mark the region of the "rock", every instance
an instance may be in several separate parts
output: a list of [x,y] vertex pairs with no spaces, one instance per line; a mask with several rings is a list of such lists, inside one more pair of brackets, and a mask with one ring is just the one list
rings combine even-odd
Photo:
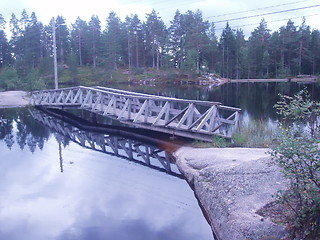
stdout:
[[274,200],[272,195],[276,193],[278,190],[286,188],[286,181],[283,177],[278,167],[269,165],[269,157],[266,153],[269,149],[233,148],[221,148],[197,149],[186,147],[182,147],[175,152],[177,165],[181,172],[185,175],[187,180],[193,187],[196,195],[209,217],[210,222],[217,239],[226,240],[259,239],[284,239],[287,235],[287,231],[284,226],[275,224],[269,218],[258,215],[257,211]]

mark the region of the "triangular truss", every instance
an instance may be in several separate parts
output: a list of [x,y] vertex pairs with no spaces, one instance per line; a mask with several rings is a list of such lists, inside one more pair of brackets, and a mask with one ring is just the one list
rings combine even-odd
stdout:
[[201,139],[201,135],[208,139],[208,137],[217,134],[224,137],[229,138],[234,130],[238,126],[240,109],[232,107],[224,106],[216,102],[179,99],[132,92],[122,90],[100,87],[80,87],[68,88],[56,90],[45,90],[32,93],[32,104],[37,106],[52,107],[75,107],[87,110],[94,113],[114,118],[120,121],[147,128],[176,134]]

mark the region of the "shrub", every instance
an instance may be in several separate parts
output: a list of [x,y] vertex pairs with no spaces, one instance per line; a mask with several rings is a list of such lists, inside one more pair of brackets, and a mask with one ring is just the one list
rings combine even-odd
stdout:
[[[289,179],[290,184],[288,190],[278,192],[277,199],[287,207],[287,211],[284,211],[286,222],[291,227],[293,235],[292,237],[296,239],[319,239],[320,233],[320,153],[317,136],[319,136],[319,130],[317,120],[319,116],[319,103],[310,100],[310,97],[305,90],[303,90],[293,97],[281,96],[282,99],[275,106],[282,117],[284,121],[290,119],[292,122],[280,125],[280,130],[276,137],[277,143],[272,147],[271,154],[273,163],[280,166],[285,177]],[[303,123],[309,127],[310,131],[305,131],[305,128],[301,127]]]

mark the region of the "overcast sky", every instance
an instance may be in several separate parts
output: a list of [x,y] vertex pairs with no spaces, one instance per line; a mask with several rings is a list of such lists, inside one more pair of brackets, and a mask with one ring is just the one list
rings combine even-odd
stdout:
[[[93,14],[97,14],[101,21],[102,26],[105,27],[105,20],[110,11],[115,11],[122,20],[128,15],[137,13],[141,21],[145,20],[145,14],[151,12],[153,8],[157,11],[165,23],[169,25],[177,8],[182,14],[188,10],[196,11],[198,9],[202,11],[204,19],[213,22],[222,21],[218,23],[215,23],[218,37],[222,29],[226,24],[225,20],[230,20],[229,23],[232,28],[240,28],[244,30],[246,37],[257,27],[263,17],[268,23],[268,28],[274,31],[278,30],[281,26],[285,25],[289,18],[293,20],[296,26],[300,25],[304,15],[307,19],[307,23],[311,28],[320,29],[320,0],[267,0],[263,1],[255,0],[88,0],[57,0],[53,1],[39,0],[0,0],[0,12],[8,23],[13,12],[19,19],[22,11],[25,8],[29,15],[34,11],[40,22],[47,24],[53,16],[61,15],[66,19],[69,24],[74,22],[78,16],[84,20],[89,21]],[[242,18],[247,17],[243,19],[231,20],[237,18]],[[264,15],[262,14],[274,13],[270,15]],[[254,15],[259,15],[261,16],[251,17]],[[292,11],[294,8],[299,10]],[[275,13],[281,11],[281,13]]]

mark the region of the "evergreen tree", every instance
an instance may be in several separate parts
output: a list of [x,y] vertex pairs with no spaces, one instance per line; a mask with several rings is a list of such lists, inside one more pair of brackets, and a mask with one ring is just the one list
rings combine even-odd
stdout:
[[246,43],[244,34],[242,30],[240,29],[239,28],[236,32],[236,73],[235,78],[237,79],[244,78],[247,66],[247,59],[248,61],[247,54]]
[[311,38],[311,34],[310,27],[306,25],[306,20],[307,19],[303,18],[303,21],[299,28],[298,33],[299,48],[298,59],[298,73],[301,74],[305,74],[309,72],[310,73],[312,68],[311,63],[311,54],[310,50]]
[[234,32],[229,25],[229,23],[227,23],[225,28],[224,28],[220,38],[219,46],[220,50],[221,60],[221,71],[220,71],[223,77],[229,78],[233,78],[234,77],[236,62],[236,37]]
[[298,51],[299,47],[298,42],[298,36],[297,32],[296,27],[293,22],[289,19],[286,26],[280,28],[280,37],[282,42],[281,57],[282,72],[286,74],[287,75],[294,75],[298,74]]
[[311,48],[310,46],[311,58],[312,70],[311,72],[313,75],[318,74],[320,73],[320,31],[318,30],[313,30],[311,34]]
[[269,73],[269,59],[270,61],[269,52],[269,43],[271,35],[270,36],[270,31],[267,27],[267,25],[264,19],[263,18],[259,25],[251,34],[251,35],[249,39],[249,64],[250,68],[249,70],[253,76],[260,78],[267,77],[268,77]]
[[142,31],[142,25],[140,19],[139,19],[137,14],[129,16],[126,17],[126,19],[125,26],[127,34],[127,60],[129,68],[130,71],[132,66],[137,67],[138,69],[141,64],[141,56],[143,56],[142,48],[143,50],[142,42],[143,38]]
[[12,63],[11,52],[11,50],[6,36],[5,29],[6,22],[3,17],[1,13],[0,16],[0,68],[4,67],[2,66],[7,66]]
[[107,55],[108,62],[111,69],[117,69],[119,64],[121,61],[121,55],[123,43],[125,41],[125,37],[123,36],[126,36],[125,31],[126,30],[121,27],[123,26],[121,21],[119,17],[117,16],[115,12],[110,12],[108,17],[107,20],[107,24],[105,34],[106,45]]
[[95,68],[96,68],[97,64],[97,59],[99,55],[100,57],[101,47],[101,27],[99,18],[97,15],[93,15],[89,23],[90,38],[90,53],[92,60],[92,67]]
[[219,57],[218,44],[218,40],[215,31],[215,26],[212,22],[209,28],[208,35],[210,42],[208,46],[204,52],[207,53],[206,58],[206,59],[208,62],[208,66],[209,70],[213,71],[217,71],[219,68]]
[[56,39],[57,55],[57,59],[60,64],[63,65],[66,61],[71,51],[70,40],[70,36],[69,31],[64,18],[62,16],[58,16],[56,19],[55,25],[56,29],[55,28],[56,34]]
[[152,63],[152,68],[156,68],[158,71],[160,67],[160,62],[161,54],[163,51],[166,40],[167,35],[166,28],[163,22],[156,11],[153,9],[151,13],[146,15],[146,21],[144,25],[145,38],[147,51],[147,56],[151,58],[150,61],[148,58],[147,63],[153,62]]
[[210,40],[207,35],[207,32],[209,28],[209,24],[207,21],[203,21],[201,11],[197,10],[196,12],[189,11],[181,17],[183,18],[182,24],[185,35],[184,46],[186,53],[191,50],[194,54],[190,54],[191,56],[193,55],[196,66],[196,72],[200,74],[200,67],[204,62],[204,51],[210,44]]
[[183,35],[184,37],[183,30],[181,24],[181,15],[178,9],[175,13],[174,19],[170,22],[169,33],[169,43],[170,47],[169,47],[171,54],[171,60],[173,63],[174,67],[180,69],[183,61],[183,55],[184,57],[183,50]]
[[269,50],[270,56],[270,70],[269,72],[270,76],[277,78],[282,77],[279,75],[283,74],[283,70],[284,68],[282,60],[283,59],[282,55],[283,57],[282,43],[280,34],[277,30],[276,32],[273,32],[270,38]]
[[88,41],[89,37],[89,30],[87,22],[78,17],[75,22],[76,23],[72,24],[71,37],[72,38],[71,45],[72,49],[78,56],[79,65],[82,66],[90,62],[90,58]]

